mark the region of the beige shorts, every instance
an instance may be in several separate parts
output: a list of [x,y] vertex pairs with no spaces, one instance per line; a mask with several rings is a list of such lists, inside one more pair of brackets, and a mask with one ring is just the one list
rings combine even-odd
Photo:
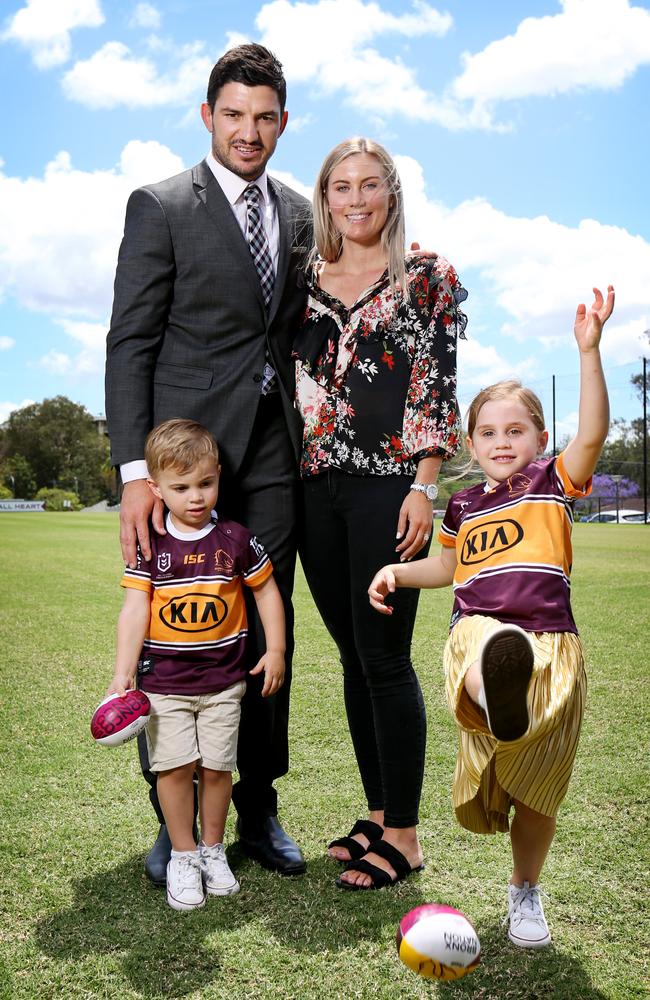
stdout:
[[241,681],[220,692],[194,695],[167,695],[147,693],[151,704],[151,718],[145,730],[151,771],[156,773],[169,770],[193,762],[212,770],[233,772],[236,768],[236,755],[240,713],[240,703],[246,689],[246,681]]

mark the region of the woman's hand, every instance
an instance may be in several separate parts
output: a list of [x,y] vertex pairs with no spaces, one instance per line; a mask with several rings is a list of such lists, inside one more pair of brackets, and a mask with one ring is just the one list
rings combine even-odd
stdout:
[[407,561],[414,557],[427,543],[431,536],[433,520],[433,510],[431,501],[427,500],[424,494],[410,490],[401,505],[397,528],[397,536],[400,540],[395,552],[399,553],[400,561]]

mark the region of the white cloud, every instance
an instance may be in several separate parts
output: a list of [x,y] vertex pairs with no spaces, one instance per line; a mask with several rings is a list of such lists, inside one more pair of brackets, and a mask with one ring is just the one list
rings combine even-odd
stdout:
[[252,39],[248,36],[237,31],[231,31],[226,33],[226,44],[224,48],[224,52],[232,48],[240,45],[249,43]]
[[2,351],[11,349],[15,344],[15,340],[8,336],[0,336],[0,350]]
[[647,313],[624,324],[613,322],[606,329],[606,334],[603,339],[601,351],[604,361],[617,365],[623,365],[637,361],[645,355],[647,357],[650,351],[647,333],[650,326],[650,315]]
[[[450,207],[427,196],[422,165],[410,157],[397,157],[405,192],[408,240],[417,239],[424,248],[441,252],[453,262],[470,293],[466,307],[470,317],[469,340],[459,345],[460,383],[463,399],[481,385],[512,374],[534,381],[540,369],[540,353],[574,351],[572,328],[577,302],[591,302],[591,286],[615,284],[618,305],[603,338],[603,354],[610,364],[626,364],[642,354],[642,332],[650,326],[647,298],[650,244],[620,228],[587,219],[572,228],[545,218],[510,217],[481,198]],[[183,164],[167,147],[154,143],[129,142],[114,170],[84,172],[74,168],[67,153],[62,153],[46,167],[43,177],[23,179],[0,175],[0,293],[13,296],[21,307],[50,313],[69,339],[52,344],[38,365],[65,376],[94,375],[101,371],[106,321],[112,302],[112,283],[126,200],[132,188],[179,172]],[[274,176],[309,198],[312,190],[291,173],[274,171]]]
[[[398,59],[386,58],[368,45],[376,38],[444,36],[453,24],[450,14],[439,12],[422,0],[414,0],[410,11],[396,15],[382,9],[378,3],[361,0],[324,0],[314,3],[273,0],[262,7],[256,19],[262,42],[280,57],[289,84],[315,82],[326,94],[343,90],[349,103],[362,111],[383,118],[394,113],[425,121],[436,121],[452,129],[487,123],[489,118],[480,108],[461,111],[454,101],[428,93],[416,81],[413,71]],[[179,52],[172,48],[172,70],[162,74],[150,57],[136,55],[121,41],[109,41],[89,58],[77,62],[63,77],[63,89],[67,97],[94,109],[124,106],[132,108],[188,104],[203,92],[214,62],[203,54],[203,41],[185,47]],[[148,39],[149,54],[171,49],[163,40],[154,35]],[[226,49],[250,40],[244,34],[228,31]],[[305,38],[318,38],[318,46],[305,45]],[[294,128],[306,123],[306,119],[297,119]]]
[[[372,40],[381,35],[415,37],[431,34],[441,38],[449,31],[453,22],[450,14],[442,14],[424,2],[413,3],[413,14],[404,13],[397,16],[382,10],[378,3],[359,0],[321,0],[315,3],[286,0],[272,0],[262,6],[256,18],[256,24],[262,35],[261,42],[269,47],[281,60],[288,80],[307,82],[322,74],[331,75],[331,68],[336,65],[346,68],[337,86],[353,88],[345,79],[347,71],[354,74],[356,60]],[[305,44],[308,39],[317,39],[318,45]],[[390,60],[383,61],[390,66]]]
[[69,356],[55,349],[51,349],[47,354],[42,357],[39,362],[39,366],[45,369],[51,374],[59,376],[68,375],[72,367],[72,362]]
[[484,345],[473,334],[470,339],[458,341],[458,377],[459,395],[470,398],[483,386],[507,378],[518,377],[525,381],[535,372],[535,360],[532,356],[517,363],[504,356],[492,345]]
[[630,4],[629,0],[561,0],[561,12],[554,15],[523,19],[513,34],[492,42],[479,53],[463,55],[464,70],[449,87],[450,96],[461,101],[472,100],[477,110],[495,102],[539,95],[556,95],[581,88],[610,89],[618,87],[641,65],[650,63],[650,10]]
[[[556,420],[555,428],[556,442],[560,442],[574,437],[578,429],[579,415],[578,411],[574,410],[564,415],[561,419]],[[548,422],[549,414],[547,418],[547,426]],[[551,448],[552,440],[549,445]]]
[[113,279],[118,248],[122,233],[125,206],[129,193],[141,184],[155,181],[179,172],[183,167],[182,161],[166,147],[154,142],[133,141],[124,146],[118,166],[112,170],[85,172],[74,168],[68,153],[62,152],[46,167],[43,177],[23,179],[0,174],[0,294],[11,294],[22,307],[64,317],[80,316],[95,320],[104,318],[110,311]]
[[161,16],[159,11],[153,5],[143,2],[136,5],[129,21],[130,26],[152,29],[158,29],[161,22]]
[[290,132],[299,132],[301,131],[316,121],[314,114],[308,113],[302,116],[292,117],[290,115],[286,129]]
[[[441,38],[451,29],[453,21],[449,13],[441,13],[427,3],[415,0],[410,11],[396,15],[381,8],[378,3],[359,0],[320,0],[316,4],[288,0],[273,0],[262,7],[256,19],[256,24],[261,33],[260,41],[279,56],[289,83],[315,83],[319,91],[329,95],[341,91],[346,95],[346,101],[359,110],[382,118],[395,114],[416,120],[437,122],[451,129],[487,123],[490,117],[479,108],[465,112],[453,100],[427,92],[417,81],[413,70],[397,58],[388,58],[370,46],[376,40],[386,36],[392,42],[398,36],[412,38],[430,35]],[[318,45],[305,45],[305,39],[318,39]]]
[[0,425],[4,424],[12,412],[23,408],[32,405],[35,401],[31,399],[24,399],[22,402],[18,403],[7,401],[0,401]]
[[80,27],[98,27],[104,23],[104,19],[99,0],[26,0],[26,4],[8,19],[6,27],[0,38],[17,42],[30,50],[34,63],[42,70],[65,63],[70,56],[71,46],[70,31]]
[[38,360],[37,365],[54,375],[83,377],[101,374],[104,369],[106,338],[109,322],[95,323],[63,319],[56,321],[71,339],[82,346],[76,353],[67,353],[53,348]]
[[557,223],[545,216],[533,218],[509,216],[481,198],[466,201],[453,208],[427,198],[422,166],[412,158],[399,156],[396,160],[405,190],[408,237],[418,240],[423,247],[437,250],[452,260],[462,277],[470,268],[478,274],[491,299],[506,316],[500,332],[521,340],[552,336],[572,337],[573,318],[578,301],[590,302],[591,290],[596,283],[604,290],[610,282],[615,286],[618,298],[617,319],[626,322],[647,312],[650,265],[650,243],[622,228],[587,219],[572,227]]
[[311,202],[313,187],[306,185],[289,172],[272,170],[271,172],[273,177],[278,179],[282,183],[286,185],[301,194]]
[[68,98],[93,109],[112,108],[121,105],[131,108],[184,105],[195,101],[203,93],[213,64],[212,60],[203,54],[205,44],[198,42],[181,48],[175,52],[175,64],[168,73],[159,75],[155,64],[148,58],[134,56],[129,48],[121,42],[112,41],[106,43],[87,60],[79,61],[64,75],[62,82],[64,92]]

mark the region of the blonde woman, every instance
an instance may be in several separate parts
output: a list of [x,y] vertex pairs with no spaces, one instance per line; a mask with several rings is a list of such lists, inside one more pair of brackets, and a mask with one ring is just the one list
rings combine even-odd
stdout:
[[441,461],[454,455],[460,439],[456,398],[456,336],[462,335],[465,319],[457,305],[467,296],[449,262],[437,255],[405,257],[403,193],[394,162],[384,148],[368,139],[354,138],[341,143],[325,159],[314,190],[315,255],[307,276],[309,299],[304,321],[295,343],[298,407],[304,422],[302,462],[305,529],[300,555],[313,597],[325,624],[338,647],[343,670],[346,712],[367,804],[367,818],[357,821],[348,835],[329,843],[330,857],[347,864],[336,884],[345,889],[368,889],[396,883],[422,867],[423,859],[416,830],[424,764],[426,721],[421,690],[411,662],[410,646],[417,605],[417,591],[397,594],[401,614],[383,620],[372,613],[367,600],[367,585],[386,558],[407,561],[427,553]]

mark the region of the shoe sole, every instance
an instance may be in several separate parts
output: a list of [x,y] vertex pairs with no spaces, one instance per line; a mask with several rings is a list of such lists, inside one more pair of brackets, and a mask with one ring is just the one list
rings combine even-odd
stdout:
[[185,912],[197,909],[203,907],[205,904],[205,896],[201,902],[194,904],[188,904],[181,901],[177,900],[167,892],[167,901],[170,907],[179,912]]
[[240,839],[238,842],[242,850],[245,855],[258,863],[267,870],[273,871],[283,876],[291,876],[304,874],[307,866],[305,862],[288,869],[280,867],[271,863],[259,852],[254,848],[250,846]]
[[509,930],[508,937],[512,944],[519,948],[532,949],[536,949],[544,947],[551,943],[551,937],[549,933],[545,938],[535,941],[531,941],[513,936]]
[[527,705],[527,692],[533,669],[534,655],[531,643],[525,632],[515,626],[505,626],[484,640],[479,659],[487,708],[488,721],[492,733],[499,741],[510,742],[519,739],[527,730],[530,722]]
[[241,887],[239,882],[235,882],[233,885],[225,888],[222,887],[216,888],[209,887],[206,883],[205,890],[207,894],[217,896],[225,896],[235,894],[239,892]]

